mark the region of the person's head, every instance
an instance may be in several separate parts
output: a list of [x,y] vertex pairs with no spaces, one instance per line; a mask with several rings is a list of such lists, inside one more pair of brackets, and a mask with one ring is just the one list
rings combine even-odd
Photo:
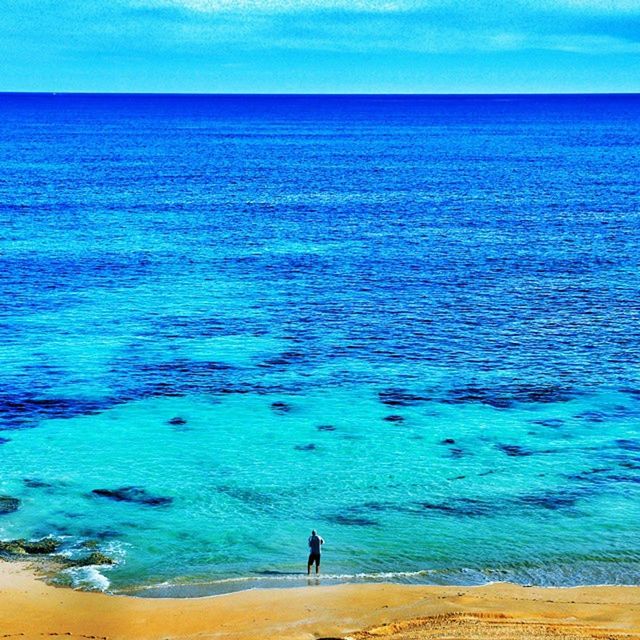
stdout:
[[316,530],[312,530],[311,535],[313,536],[317,535]]

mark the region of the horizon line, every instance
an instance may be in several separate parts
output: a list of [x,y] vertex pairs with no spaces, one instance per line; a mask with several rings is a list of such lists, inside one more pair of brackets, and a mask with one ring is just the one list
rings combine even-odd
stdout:
[[640,91],[627,92],[605,91],[583,92],[540,92],[527,91],[519,92],[434,92],[430,93],[396,92],[186,92],[126,91],[0,91],[0,96],[115,96],[170,96],[203,97],[343,97],[485,97],[555,96],[640,96]]

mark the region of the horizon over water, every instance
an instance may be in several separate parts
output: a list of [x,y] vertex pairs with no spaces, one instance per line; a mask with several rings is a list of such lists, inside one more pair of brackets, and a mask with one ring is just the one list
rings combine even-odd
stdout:
[[77,586],[151,596],[194,596],[254,587],[306,585],[306,539],[313,527],[326,539],[320,583],[388,581],[475,585],[496,579],[545,585],[638,584],[640,565],[640,96],[633,94],[513,95],[313,95],[5,94],[0,94],[0,494],[20,499],[19,509],[0,514],[0,539],[56,537],[72,558],[96,548],[117,560],[115,566],[66,570],[61,578]]

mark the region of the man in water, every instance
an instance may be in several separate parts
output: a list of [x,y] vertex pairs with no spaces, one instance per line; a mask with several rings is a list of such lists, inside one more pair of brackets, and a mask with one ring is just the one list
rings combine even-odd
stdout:
[[315,562],[316,574],[320,573],[319,572],[321,556],[321,545],[324,544],[324,540],[319,536],[315,530],[313,530],[308,540],[308,544],[310,552],[309,554],[307,570],[308,576],[310,573],[311,567]]

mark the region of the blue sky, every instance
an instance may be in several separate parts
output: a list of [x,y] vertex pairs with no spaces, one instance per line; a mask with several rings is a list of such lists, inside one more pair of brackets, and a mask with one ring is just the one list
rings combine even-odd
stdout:
[[200,0],[5,0],[0,17],[0,91],[278,92],[406,92],[411,93],[640,91],[640,0]]

